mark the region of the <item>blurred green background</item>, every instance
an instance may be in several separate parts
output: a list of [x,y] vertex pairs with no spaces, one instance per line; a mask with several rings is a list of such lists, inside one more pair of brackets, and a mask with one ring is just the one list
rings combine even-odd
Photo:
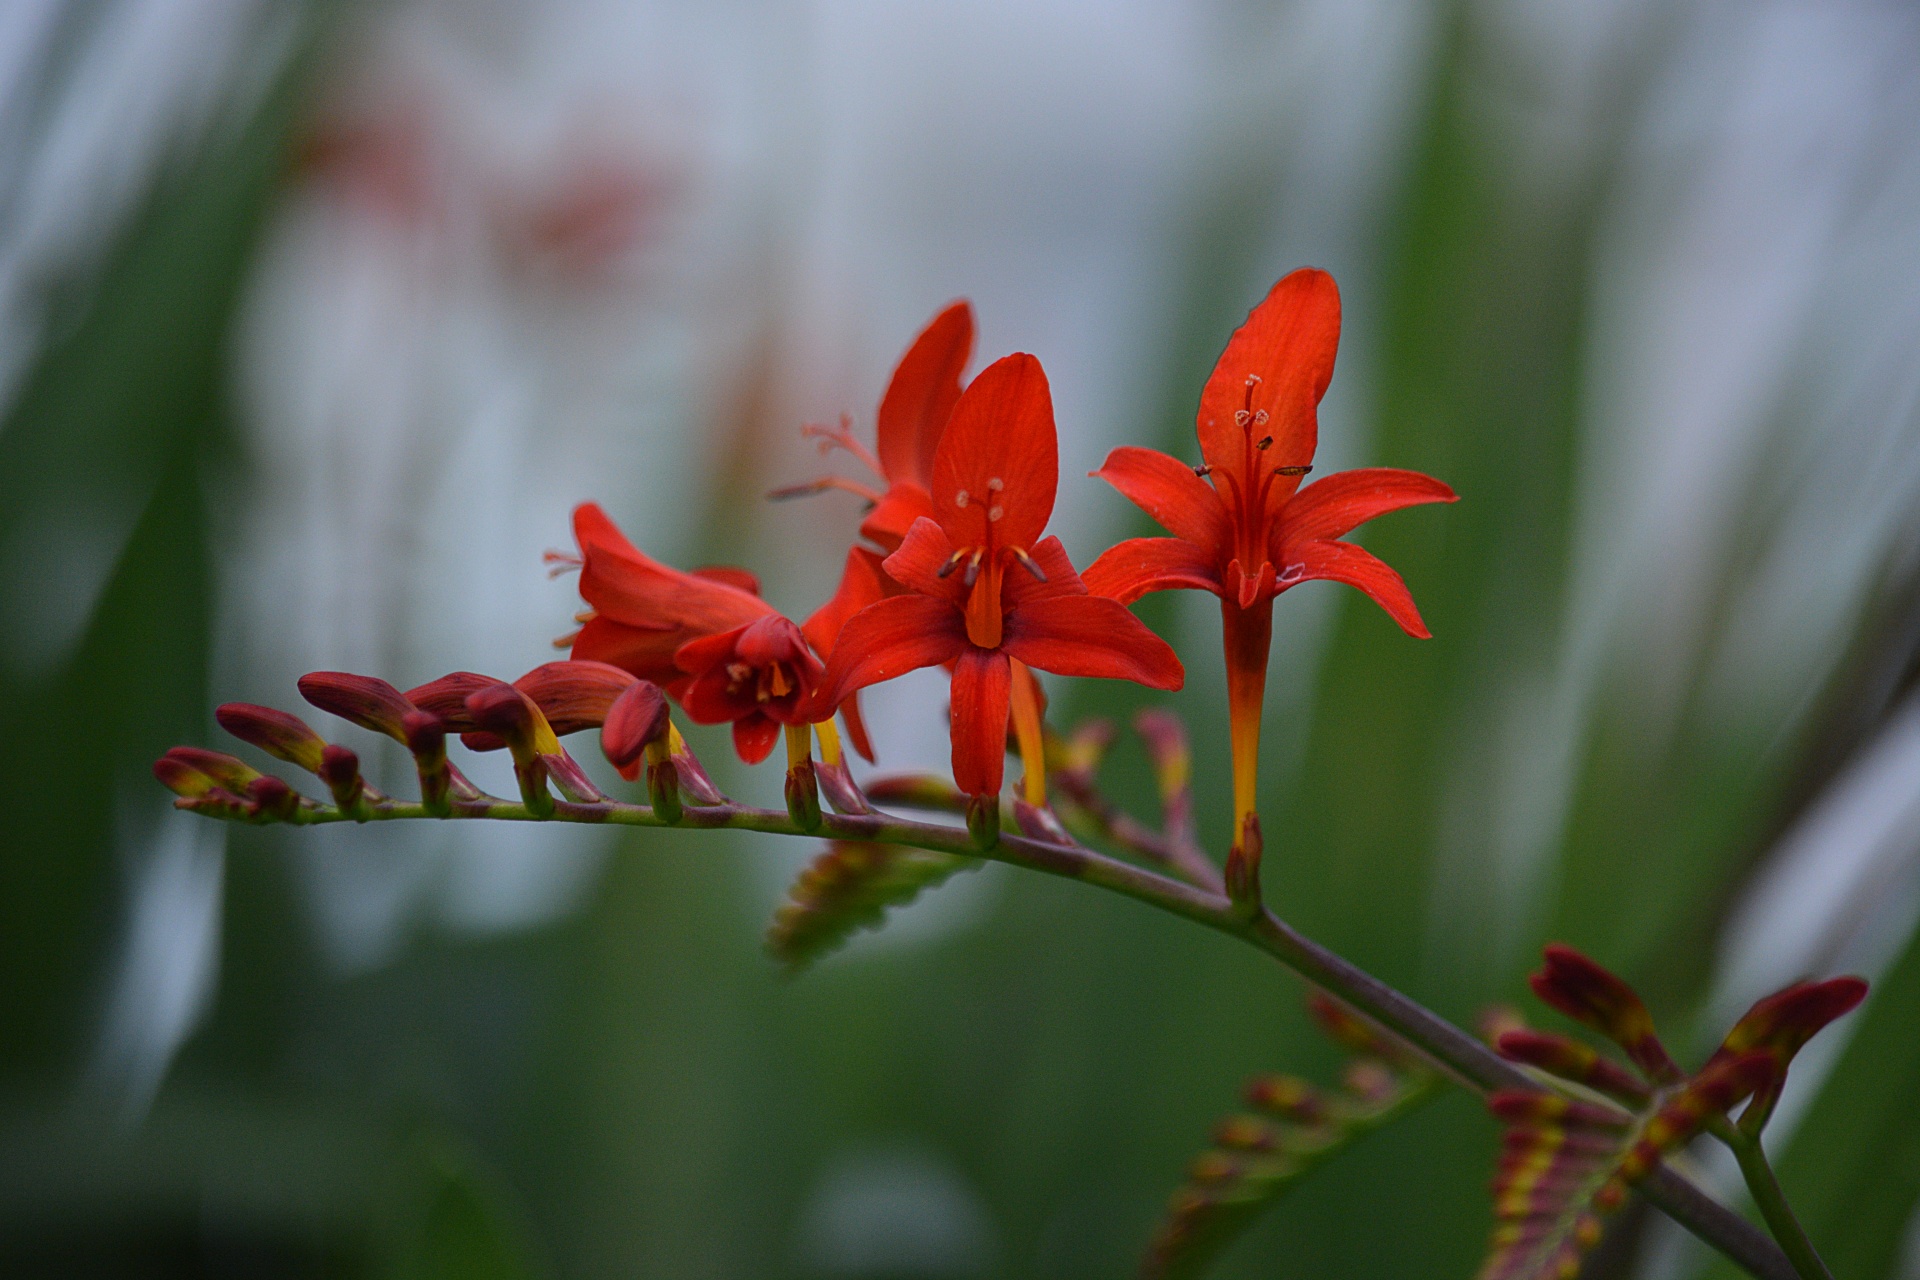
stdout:
[[[1406,576],[1437,638],[1414,644],[1358,594],[1314,583],[1280,601],[1265,775],[1270,900],[1297,925],[1458,1020],[1519,997],[1540,943],[1568,940],[1639,983],[1674,1045],[1702,1054],[1747,1001],[1807,972],[1874,976],[1870,1004],[1801,1065],[1770,1139],[1789,1191],[1842,1280],[1920,1275],[1920,720],[1920,20],[1883,3],[1176,3],[350,5],[22,0],[0,23],[0,735],[0,1271],[19,1276],[1109,1277],[1129,1273],[1185,1163],[1257,1071],[1332,1072],[1290,976],[1244,947],[1079,887],[993,867],[961,877],[796,981],[762,956],[759,933],[806,848],[689,833],[222,831],[171,812],[146,767],[177,741],[219,746],[210,707],[235,696],[294,708],[300,671],[344,667],[411,684],[457,667],[511,676],[546,659],[576,603],[540,571],[574,501],[595,497],[663,559],[748,563],[796,614],[830,588],[857,514],[835,496],[770,509],[757,495],[820,468],[795,429],[849,412],[863,434],[896,353],[948,298],[975,299],[985,358],[1032,349],[1052,374],[1064,454],[1057,528],[1082,566],[1139,517],[1081,474],[1126,440],[1190,456],[1197,390],[1231,329],[1280,273],[1311,262],[1341,279],[1348,327],[1323,422],[1322,466],[1405,465],[1446,478],[1463,501],[1385,518],[1362,539]],[[1221,1262],[1221,1277],[1467,1276],[1485,1239],[1494,1126],[1457,1093],[1318,1173]],[[1217,617],[1205,601],[1160,596],[1139,607],[1186,655],[1203,834],[1219,848],[1228,793]],[[1663,1223],[1625,1214],[1589,1275],[1701,1277],[1710,1262]],[[937,681],[874,700],[884,766],[929,767],[944,757]],[[1129,714],[1138,689],[1056,685],[1059,716]],[[1136,747],[1110,765],[1117,795],[1152,794]],[[778,779],[733,770],[723,782],[771,801]]]

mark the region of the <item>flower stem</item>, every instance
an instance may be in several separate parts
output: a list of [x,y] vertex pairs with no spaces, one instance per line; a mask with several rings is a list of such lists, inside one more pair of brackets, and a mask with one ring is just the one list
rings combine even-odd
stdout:
[[[448,820],[559,821],[582,824],[730,829],[887,843],[990,859],[1096,885],[1251,943],[1412,1045],[1458,1082],[1478,1091],[1509,1088],[1538,1089],[1542,1086],[1468,1033],[1333,952],[1303,936],[1264,908],[1249,918],[1225,896],[1083,847],[994,832],[995,841],[983,845],[969,830],[918,822],[881,813],[827,814],[804,823],[788,813],[733,804],[688,805],[677,823],[647,807],[608,800],[587,803],[559,800],[543,819],[522,803],[487,797],[454,800]],[[1642,1194],[1666,1214],[1760,1280],[1829,1280],[1824,1270],[1802,1271],[1766,1234],[1662,1163],[1636,1185]],[[298,810],[297,825],[435,818],[423,804],[381,797],[354,814],[331,808]],[[238,816],[210,809],[210,816]]]
[[1727,1121],[1722,1117],[1710,1126],[1713,1133],[1733,1151],[1754,1202],[1801,1280],[1834,1280],[1790,1206],[1767,1157],[1759,1136]]

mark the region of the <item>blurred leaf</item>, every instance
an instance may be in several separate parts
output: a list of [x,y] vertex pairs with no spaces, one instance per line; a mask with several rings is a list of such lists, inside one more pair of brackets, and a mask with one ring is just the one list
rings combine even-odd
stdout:
[[531,1280],[543,1273],[531,1264],[525,1236],[501,1186],[481,1169],[477,1156],[445,1137],[424,1138],[417,1146],[418,1170],[422,1179],[407,1217],[402,1221],[389,1275],[390,1280]]
[[788,901],[778,909],[765,942],[770,953],[795,973],[844,943],[861,928],[881,928],[890,910],[910,903],[922,893],[960,872],[979,868],[981,860],[941,852],[852,841],[836,841],[804,867],[788,891]]
[[[1876,985],[1854,1035],[1815,1103],[1798,1125],[1784,1159],[1777,1161],[1780,1180],[1796,1213],[1833,1273],[1854,1280],[1895,1277],[1903,1245],[1920,1203],[1920,1045],[1920,936],[1916,934],[1902,957]],[[1706,1273],[1715,1280],[1730,1280],[1741,1273],[1718,1262]]]

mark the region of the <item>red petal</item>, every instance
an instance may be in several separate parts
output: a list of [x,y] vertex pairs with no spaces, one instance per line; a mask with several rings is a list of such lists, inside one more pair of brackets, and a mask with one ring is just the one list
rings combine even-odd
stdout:
[[695,675],[704,673],[725,662],[734,655],[736,645],[746,628],[742,627],[721,633],[700,637],[681,645],[674,655],[674,663],[678,672]]
[[680,692],[679,701],[688,718],[699,724],[719,724],[762,714],[753,693],[753,683],[748,681],[743,691],[729,691],[734,683],[722,662],[713,664],[692,679]]
[[1108,482],[1171,533],[1198,545],[1214,558],[1229,540],[1229,516],[1218,494],[1185,464],[1161,452],[1133,446],[1125,446],[1112,450],[1103,467],[1092,475]]
[[858,754],[870,764],[875,763],[875,756],[859,705],[859,697],[857,693],[848,697],[838,708],[850,743]]
[[1083,579],[1090,593],[1129,604],[1150,592],[1180,588],[1206,590],[1218,595],[1224,593],[1214,562],[1197,545],[1180,538],[1144,538],[1125,541],[1108,549],[1088,569]]
[[1004,606],[1008,609],[1023,607],[1028,601],[1058,596],[1083,596],[1088,594],[1087,588],[1066,554],[1059,538],[1050,536],[1035,544],[1028,556],[1042,576],[1038,577],[1022,564],[1012,563],[1004,566],[1002,593]]
[[729,630],[773,611],[770,606],[751,592],[714,578],[680,572],[647,557],[631,545],[596,504],[587,503],[575,508],[573,525],[583,558],[580,586],[582,596],[602,617],[629,626],[677,633],[676,646],[694,636]]
[[1423,473],[1393,468],[1364,468],[1333,474],[1300,490],[1283,509],[1272,540],[1275,562],[1284,562],[1286,545],[1340,538],[1359,525],[1387,513],[1412,505],[1457,501],[1457,495],[1448,485]]
[[574,638],[570,653],[573,659],[604,662],[665,686],[680,679],[682,674],[674,663],[674,654],[687,637],[683,631],[632,627],[601,616],[595,616],[587,621]]
[[882,570],[880,556],[867,548],[855,547],[850,549],[844,565],[842,577],[833,597],[812,614],[801,627],[806,638],[823,659],[829,657],[840,630],[848,619],[869,605],[899,590]]
[[865,517],[859,527],[860,535],[890,551],[897,549],[916,519],[934,516],[933,500],[927,490],[919,484],[908,482],[894,482],[878,503]]
[[952,763],[955,785],[968,795],[998,795],[1003,778],[1010,704],[1010,664],[1005,653],[968,646],[955,667],[951,684]]
[[734,721],[732,728],[732,739],[737,754],[743,762],[750,765],[759,763],[769,755],[781,735],[781,724],[765,716],[755,713]]
[[956,608],[964,608],[969,592],[961,572],[949,571],[943,578],[940,571],[949,567],[954,549],[946,534],[936,522],[930,519],[923,519],[915,522],[899,549],[883,562],[882,569],[895,582],[909,590],[951,602]]
[[462,671],[451,673],[431,682],[408,690],[404,696],[412,705],[440,717],[449,731],[469,732],[476,728],[467,710],[466,701],[471,694],[499,683],[494,678],[476,673]]
[[820,687],[820,702],[827,706],[838,706],[857,690],[919,668],[951,662],[967,647],[964,618],[959,609],[947,601],[919,595],[903,595],[884,600],[855,615],[844,627]]
[[1034,667],[1061,675],[1124,679],[1158,689],[1177,690],[1184,684],[1184,670],[1173,650],[1118,602],[1100,596],[1066,596],[1035,601],[1007,614],[1004,652]]
[[727,585],[759,597],[762,593],[759,577],[746,569],[737,566],[716,565],[699,567],[691,571],[691,576]]
[[890,482],[910,481],[925,489],[929,484],[935,450],[961,392],[961,377],[971,351],[975,324],[969,302],[962,300],[949,305],[927,325],[899,361],[877,413],[877,447],[883,471]]
[[612,665],[595,661],[559,661],[541,665],[514,682],[515,687],[533,699],[559,736],[601,726],[616,698],[638,681],[628,671]]
[[[1230,339],[1203,391],[1196,429],[1205,460],[1214,471],[1232,478],[1246,490],[1277,468],[1310,465],[1317,445],[1317,406],[1331,379],[1339,337],[1340,313],[1338,290],[1330,274],[1302,268],[1280,280]],[[1270,447],[1254,451],[1248,476],[1246,433],[1234,417],[1242,409],[1267,412],[1268,421],[1256,429],[1255,440],[1265,433],[1273,437]],[[1274,510],[1299,484],[1296,478],[1279,477],[1272,483],[1266,509]],[[1260,379],[1249,397],[1248,376]]]
[[1038,359],[1018,352],[995,362],[977,376],[958,401],[934,459],[932,486],[936,517],[954,546],[1031,546],[1042,534],[1053,507],[1058,477],[1057,443],[1048,382]]
[[1344,582],[1361,590],[1382,607],[1407,634],[1416,638],[1431,637],[1404,582],[1394,570],[1360,547],[1342,542],[1312,542],[1289,547],[1290,562],[1280,567],[1276,581],[1279,591],[1307,580],[1322,579]]

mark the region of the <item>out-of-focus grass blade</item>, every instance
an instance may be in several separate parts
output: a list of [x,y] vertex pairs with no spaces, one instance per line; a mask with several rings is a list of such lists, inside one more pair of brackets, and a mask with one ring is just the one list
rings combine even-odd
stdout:
[[[115,785],[137,786],[154,753],[195,735],[206,719],[211,559],[199,469],[200,455],[224,437],[225,339],[254,236],[280,171],[306,63],[295,59],[246,124],[167,179],[132,223],[73,320],[29,369],[0,437],[0,569],[12,585],[4,605],[14,626],[50,625],[40,615],[61,599],[78,610],[73,647],[10,660],[0,672],[0,735],[21,746],[14,787],[43,786],[73,798],[70,806],[0,806],[0,845],[23,854],[0,861],[0,961],[10,978],[0,989],[0,1017],[11,1029],[4,1071],[26,1075],[70,1062],[96,974],[115,839]],[[105,577],[96,602],[72,600],[81,571]]]

